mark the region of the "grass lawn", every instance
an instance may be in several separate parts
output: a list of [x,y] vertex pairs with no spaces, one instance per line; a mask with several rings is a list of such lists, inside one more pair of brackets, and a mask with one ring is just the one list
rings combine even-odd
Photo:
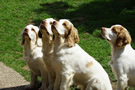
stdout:
[[[29,71],[25,69],[26,64],[23,58],[23,49],[21,45],[21,33],[24,27],[29,24],[33,24],[38,26],[42,20],[46,19],[51,17],[57,19],[57,20],[63,18],[69,19],[75,26],[78,29],[79,33],[80,40],[79,45],[87,52],[92,56],[98,61],[100,62],[109,75],[111,80],[115,87],[116,82],[113,81],[117,81],[116,80],[114,76],[108,63],[111,58],[110,47],[110,45],[101,37],[100,32],[100,28],[103,26],[109,27],[114,24],[120,24],[127,28],[129,31],[132,37],[132,45],[135,49],[135,35],[134,37],[135,31],[135,0],[0,0],[0,61],[4,62],[6,65],[12,68],[18,72],[23,76],[24,76],[26,80],[30,81],[30,75]],[[134,90],[131,87],[130,90]]]

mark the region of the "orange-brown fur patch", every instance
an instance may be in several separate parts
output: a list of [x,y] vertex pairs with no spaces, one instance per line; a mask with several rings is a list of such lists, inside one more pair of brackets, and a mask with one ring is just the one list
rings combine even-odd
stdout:
[[124,27],[120,26],[116,26],[112,28],[112,32],[116,33],[117,35],[116,46],[121,47],[122,47],[130,43],[131,42],[131,38],[129,32],[127,30],[126,31]]
[[65,21],[62,25],[67,29],[69,30],[71,27],[67,21]]
[[86,64],[86,68],[87,68],[93,65],[93,62],[90,62]]
[[68,22],[64,22],[63,25],[67,30],[66,29],[65,35],[66,41],[68,45],[68,47],[72,47],[77,43],[79,42],[78,30],[72,25],[68,25],[70,24]]

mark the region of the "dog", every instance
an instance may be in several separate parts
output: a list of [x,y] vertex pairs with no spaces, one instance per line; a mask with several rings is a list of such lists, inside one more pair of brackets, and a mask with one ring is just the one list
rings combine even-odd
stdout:
[[77,85],[81,86],[81,90],[112,90],[111,84],[109,79],[108,75],[100,64],[91,56],[87,53],[77,44],[79,41],[78,31],[70,21],[66,19],[61,19],[58,21],[54,21],[52,26],[52,30],[54,34],[55,38],[54,39],[54,52],[53,50],[54,56],[54,65],[56,73],[56,76],[55,85],[60,87],[60,89],[54,89],[57,90],[68,90],[72,80]]
[[126,90],[128,86],[132,86],[135,87],[135,58],[134,59],[135,55],[135,50],[132,48],[131,43],[131,37],[127,29],[121,25],[114,25],[109,28],[102,27],[101,29],[101,33],[104,38],[108,41],[111,47],[111,50],[112,58],[110,62],[110,65],[114,74],[116,77],[118,82],[117,83],[117,90]]
[[53,63],[53,57],[52,59],[53,54],[52,56],[53,52],[53,46],[54,48],[53,44],[54,45],[52,42],[53,38],[53,34],[51,28],[53,21],[54,21],[56,20],[52,18],[48,18],[44,20],[43,20],[40,25],[40,28],[39,37],[42,38],[43,46],[42,45],[43,51],[42,49],[43,55],[43,59],[46,65],[48,71],[49,85],[48,90],[53,90],[55,79],[55,74],[52,63]]
[[31,75],[31,81],[30,85],[26,87],[26,89],[30,89],[34,90],[32,89],[36,88],[37,76],[41,76],[42,80],[42,85],[39,90],[46,90],[48,86],[48,78],[47,74],[48,75],[47,71],[46,66],[42,58],[43,58],[42,47],[42,42],[40,38],[38,36],[39,28],[37,26],[31,25],[27,25],[22,32],[22,43],[24,50],[24,57],[26,62],[30,69]]

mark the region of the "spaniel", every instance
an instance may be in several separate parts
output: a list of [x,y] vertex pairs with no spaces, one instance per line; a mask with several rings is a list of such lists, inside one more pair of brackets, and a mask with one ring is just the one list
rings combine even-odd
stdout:
[[87,53],[77,44],[79,41],[78,31],[70,21],[66,19],[62,19],[58,21],[54,21],[52,26],[52,30],[54,34],[55,38],[54,39],[54,52],[53,50],[54,56],[54,65],[56,73],[56,75],[55,86],[59,86],[61,88],[59,89],[54,89],[57,90],[68,90],[70,85],[70,82],[73,80],[76,85],[82,86],[81,90],[112,90],[111,84],[109,79],[108,75],[100,64],[91,56]]
[[41,76],[42,80],[42,87],[41,85],[40,90],[46,90],[48,86],[48,77],[46,66],[42,58],[43,57],[42,48],[42,44],[41,40],[38,36],[39,28],[35,26],[31,25],[27,25],[24,29],[22,33],[22,44],[24,48],[24,57],[26,62],[30,69],[31,73],[31,82],[29,86],[25,88],[28,89],[32,89],[36,88],[37,76]]
[[111,49],[112,58],[110,62],[110,65],[114,74],[116,77],[118,82],[117,85],[117,90],[123,90],[127,89],[128,86],[134,86],[135,88],[135,50],[132,48],[130,42],[131,44],[131,37],[128,31],[127,30],[127,29],[120,25],[114,25],[110,28],[108,28],[102,27],[101,32],[102,36],[110,43]]
[[56,21],[52,18],[48,18],[48,19],[43,20],[40,25],[40,29],[39,36],[42,37],[43,47],[42,45],[43,49],[42,51],[43,53],[43,59],[46,65],[48,71],[49,85],[48,90],[53,90],[54,83],[55,79],[55,73],[52,65],[53,61],[52,55],[53,57],[52,53],[53,55],[53,46],[54,44],[52,42],[53,38],[53,34],[51,28],[51,24],[52,26],[53,21]]

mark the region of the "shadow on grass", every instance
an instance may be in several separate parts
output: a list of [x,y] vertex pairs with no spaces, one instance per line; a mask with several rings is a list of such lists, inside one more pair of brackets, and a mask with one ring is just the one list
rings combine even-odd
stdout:
[[[80,33],[83,32],[93,33],[95,29],[99,29],[103,26],[109,27],[114,24],[120,24],[127,28],[131,34],[133,37],[133,35],[135,32],[134,27],[135,29],[135,0],[114,0],[110,1],[100,0],[96,0],[91,2],[85,3],[84,3],[78,6],[75,1],[71,4],[73,5],[68,4],[68,2],[57,1],[57,2],[41,4],[41,8],[40,8],[34,11],[38,14],[47,13],[52,17],[56,19],[66,18],[70,20],[78,29]],[[42,21],[40,20],[34,20],[35,23],[39,23]]]

